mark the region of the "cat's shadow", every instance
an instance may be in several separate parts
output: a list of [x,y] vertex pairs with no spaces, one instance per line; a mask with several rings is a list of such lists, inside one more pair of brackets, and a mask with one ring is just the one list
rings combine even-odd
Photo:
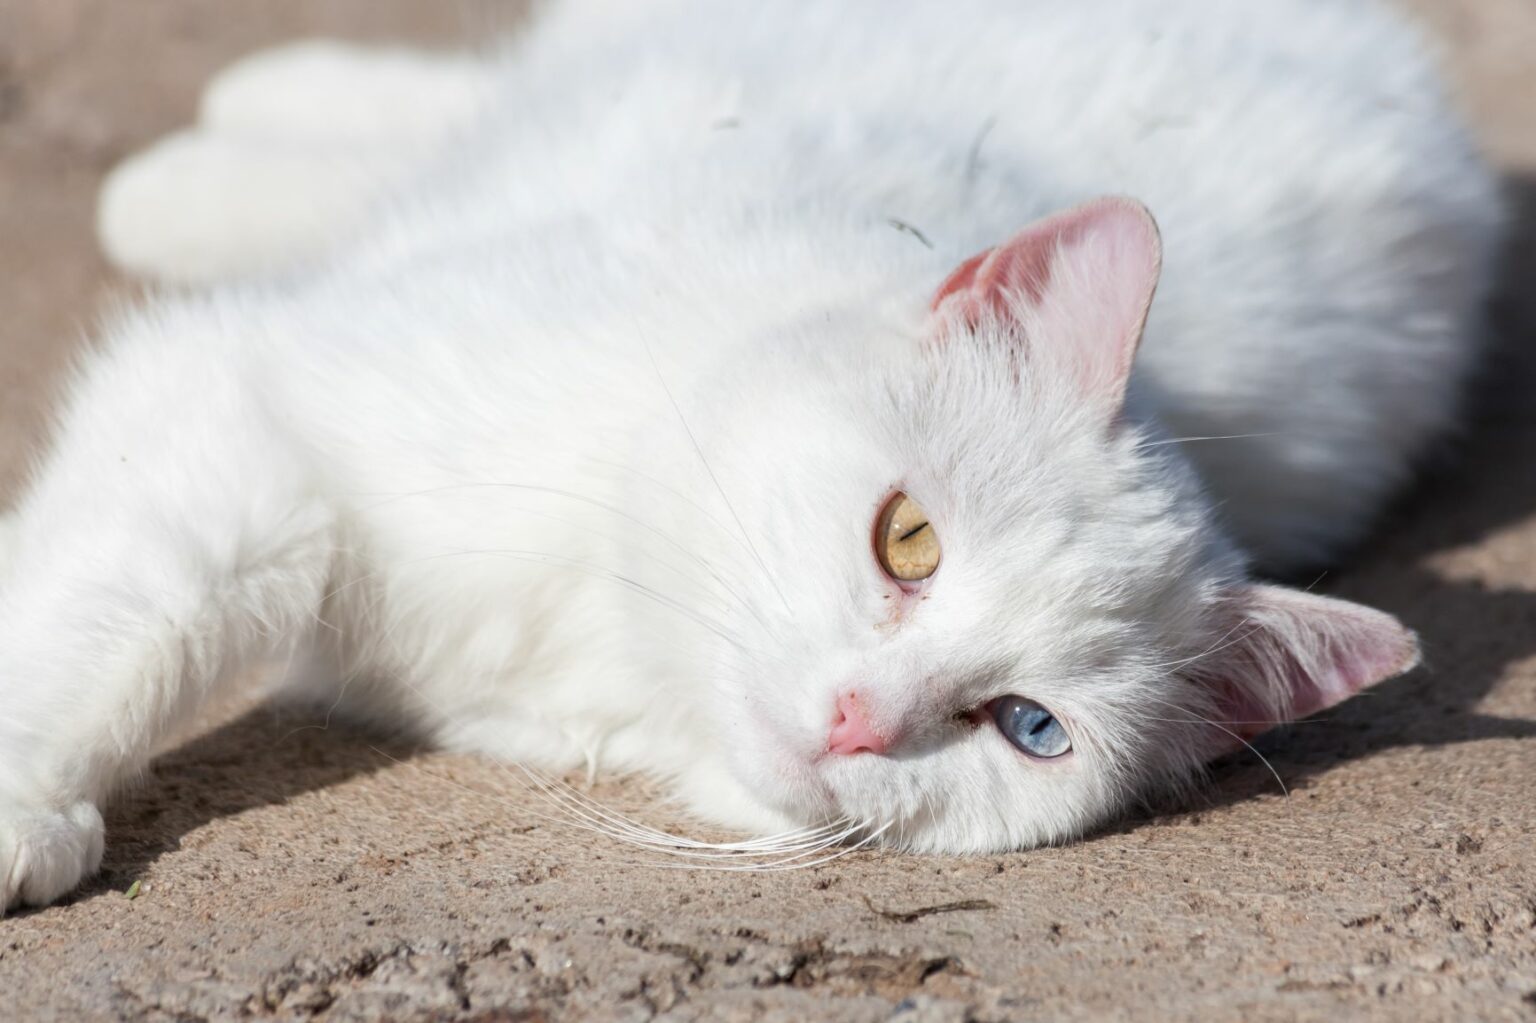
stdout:
[[262,705],[159,758],[149,776],[113,802],[107,813],[107,846],[101,871],[75,894],[76,899],[107,890],[123,890],[140,878],[146,867],[178,847],[204,825],[262,807],[282,805],[306,793],[328,788],[391,766],[413,755],[415,745],[371,735],[346,724],[324,724],[323,711]]
[[[1481,713],[1478,706],[1512,662],[1536,655],[1536,587],[1499,589],[1471,581],[1450,581],[1426,566],[1436,556],[1474,545],[1492,534],[1536,515],[1536,297],[1536,177],[1509,182],[1518,223],[1504,252],[1493,309],[1494,358],[1470,405],[1472,427],[1384,522],[1377,539],[1357,553],[1350,568],[1324,581],[1323,589],[1394,612],[1421,634],[1427,667],[1377,687],[1325,715],[1258,740],[1257,753],[1236,754],[1217,766],[1209,798],[1219,806],[1278,789],[1273,771],[1292,787],[1342,762],[1403,745],[1432,746],[1506,738],[1536,738],[1536,721]],[[387,767],[411,751],[345,727],[317,728],[261,707],[159,760],[149,780],[116,804],[109,816],[108,849],[102,872],[80,894],[127,886],[151,863],[208,822],[288,800]]]
[[1211,797],[1219,806],[1279,788],[1272,770],[1293,787],[1339,763],[1399,746],[1436,746],[1485,740],[1536,737],[1536,720],[1487,714],[1477,709],[1510,665],[1536,654],[1536,566],[1522,566],[1525,576],[1504,588],[1430,569],[1436,561],[1463,563],[1480,558],[1469,549],[1509,527],[1536,528],[1536,176],[1507,181],[1515,224],[1502,253],[1490,318],[1493,353],[1467,407],[1471,426],[1426,471],[1420,483],[1387,517],[1373,540],[1355,554],[1347,568],[1324,580],[1321,589],[1392,611],[1419,633],[1426,665],[1406,676],[1383,683],[1326,714],[1261,738],[1253,752],[1234,755],[1216,767]]

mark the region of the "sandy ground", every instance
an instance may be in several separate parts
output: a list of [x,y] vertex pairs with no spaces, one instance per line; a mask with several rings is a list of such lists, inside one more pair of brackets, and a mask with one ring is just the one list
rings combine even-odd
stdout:
[[[1390,609],[1422,632],[1431,666],[1261,745],[1290,794],[1251,756],[1223,764],[1202,807],[1140,819],[1072,847],[974,860],[861,854],[810,871],[757,875],[671,871],[547,822],[512,774],[480,760],[418,753],[339,728],[320,729],[258,709],[163,759],[146,782],[111,810],[105,869],[70,903],[0,920],[0,1018],[197,1020],[241,1016],[479,1020],[704,1019],[992,1020],[1090,1018],[1536,1019],[1536,357],[1536,5],[1527,0],[1414,0],[1448,48],[1453,76],[1524,213],[1493,315],[1504,349],[1476,404],[1476,425],[1330,588]],[[44,435],[48,391],[112,281],[92,244],[93,197],[102,173],[119,157],[189,118],[200,81],[233,56],[306,33],[443,41],[514,16],[516,9],[398,0],[0,0],[0,493],[18,484],[26,454]],[[633,810],[647,808],[641,786],[610,785],[599,794]]]

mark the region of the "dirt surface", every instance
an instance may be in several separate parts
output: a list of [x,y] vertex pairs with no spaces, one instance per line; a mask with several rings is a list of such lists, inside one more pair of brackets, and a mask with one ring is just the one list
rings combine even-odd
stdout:
[[[1536,6],[1528,0],[1414,0],[1449,51],[1451,70],[1526,219],[1509,254],[1494,319],[1504,344],[1467,435],[1329,589],[1388,608],[1421,631],[1431,665],[1261,745],[1290,794],[1251,756],[1222,765],[1201,808],[1143,818],[1073,847],[970,860],[861,853],[816,869],[759,875],[672,871],[550,822],[513,774],[481,760],[419,753],[257,710],[169,756],[110,813],[105,869],[70,903],[0,920],[0,1018],[301,1018],[438,1020],[695,1019],[999,1020],[1092,1018],[1536,1019],[1536,357]],[[307,33],[443,41],[516,16],[516,9],[393,0],[0,0],[0,492],[13,487],[43,430],[48,390],[112,282],[92,244],[94,189],[114,160],[190,118],[199,84],[223,63],[254,48]],[[664,825],[638,785],[611,785],[598,794]]]

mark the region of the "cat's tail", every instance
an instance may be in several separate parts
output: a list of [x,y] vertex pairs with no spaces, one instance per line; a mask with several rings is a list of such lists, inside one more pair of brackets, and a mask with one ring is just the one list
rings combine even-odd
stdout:
[[197,125],[165,138],[116,167],[103,185],[98,204],[98,233],[103,250],[114,263],[131,272],[167,282],[197,284],[274,272],[320,255],[359,224],[379,198],[397,188],[480,113],[490,86],[489,71],[480,59],[310,39],[243,58],[215,78],[204,91]]

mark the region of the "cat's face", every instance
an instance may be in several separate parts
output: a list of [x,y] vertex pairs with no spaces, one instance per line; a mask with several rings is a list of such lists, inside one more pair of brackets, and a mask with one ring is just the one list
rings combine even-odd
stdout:
[[[1016,848],[1068,838],[1104,820],[1149,786],[1184,779],[1207,758],[1280,719],[1327,705],[1411,661],[1411,637],[1387,616],[1344,604],[1240,583],[1238,561],[1214,525],[1194,477],[1169,446],[1156,444],[1121,416],[1126,376],[1156,272],[1155,231],[1138,206],[1108,202],[1053,218],[996,252],[1012,266],[968,265],[941,288],[934,319],[919,336],[856,344],[890,325],[823,320],[776,344],[799,348],[799,357],[758,369],[740,387],[772,397],[773,429],[732,417],[730,388],[714,415],[715,457],[750,557],[738,557],[713,717],[737,778],[774,810],[807,823],[845,816],[884,829],[881,839],[920,849],[957,852]],[[1086,316],[1069,308],[1089,299],[1100,307]]]

